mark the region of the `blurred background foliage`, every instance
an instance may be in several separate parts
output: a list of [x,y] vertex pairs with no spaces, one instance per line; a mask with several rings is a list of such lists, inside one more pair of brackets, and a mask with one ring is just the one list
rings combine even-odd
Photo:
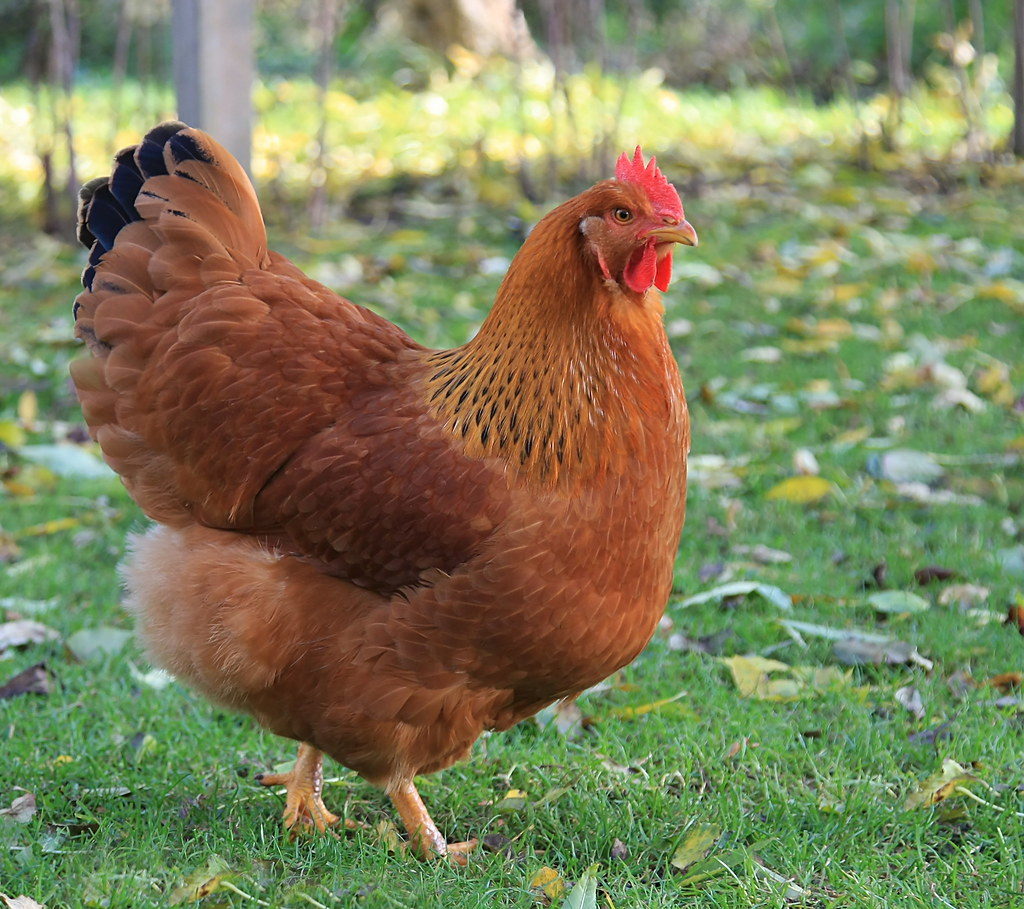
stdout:
[[[937,185],[963,176],[955,167],[966,161],[980,180],[1006,159],[1012,126],[1013,0],[520,0],[373,0],[364,4],[320,0],[261,0],[257,6],[254,174],[265,200],[287,223],[318,227],[366,197],[410,190],[410,181],[445,176],[440,192],[523,211],[606,175],[619,148],[638,141],[658,151],[695,184],[750,175],[762,182],[802,161],[840,159],[866,170],[923,169]],[[0,230],[16,228],[28,219],[49,233],[66,236],[79,174],[99,172],[113,148],[128,144],[156,120],[173,115],[171,3],[159,0],[0,0]],[[455,19],[475,4],[491,19],[461,27]]]

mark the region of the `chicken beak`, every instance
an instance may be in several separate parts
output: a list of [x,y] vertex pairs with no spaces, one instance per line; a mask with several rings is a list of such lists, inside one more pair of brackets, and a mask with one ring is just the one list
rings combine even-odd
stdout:
[[649,231],[646,236],[659,242],[679,243],[694,247],[698,246],[698,239],[695,229],[684,219],[680,224],[655,228]]

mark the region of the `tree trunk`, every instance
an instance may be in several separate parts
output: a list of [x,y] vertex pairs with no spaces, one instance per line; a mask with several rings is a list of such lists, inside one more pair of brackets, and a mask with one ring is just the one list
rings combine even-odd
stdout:
[[185,122],[208,131],[235,156],[246,170],[250,170],[252,119],[252,86],[254,78],[253,3],[249,0],[173,0],[172,25],[174,44],[174,75],[177,94],[179,115]]
[[390,0],[383,10],[385,18],[397,23],[401,31],[412,40],[444,54],[454,44],[486,57],[503,56],[514,59],[535,55],[536,47],[530,36],[523,13],[517,8],[515,0]]
[[1014,34],[1015,60],[1013,78],[1014,119],[1012,146],[1014,154],[1019,157],[1024,158],[1024,0],[1015,0],[1014,15]]

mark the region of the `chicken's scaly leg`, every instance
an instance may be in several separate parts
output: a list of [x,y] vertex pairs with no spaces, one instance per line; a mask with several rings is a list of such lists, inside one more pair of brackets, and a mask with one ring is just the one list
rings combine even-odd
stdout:
[[402,783],[390,794],[391,800],[399,814],[406,829],[413,849],[418,858],[425,860],[446,856],[452,861],[461,865],[467,864],[466,854],[476,847],[478,841],[474,840],[458,843],[448,844],[431,818],[413,782],[409,780]]
[[299,747],[294,767],[286,773],[258,774],[256,780],[266,786],[283,785],[286,789],[286,803],[283,814],[284,826],[294,834],[312,828],[321,833],[340,819],[328,810],[322,800],[323,775],[322,768],[323,753],[310,744],[303,742]]

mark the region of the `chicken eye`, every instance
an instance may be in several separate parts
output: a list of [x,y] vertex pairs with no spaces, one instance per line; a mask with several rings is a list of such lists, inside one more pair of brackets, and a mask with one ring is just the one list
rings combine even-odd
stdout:
[[612,212],[614,219],[620,223],[629,223],[633,218],[633,214],[630,210],[623,208],[617,208]]

